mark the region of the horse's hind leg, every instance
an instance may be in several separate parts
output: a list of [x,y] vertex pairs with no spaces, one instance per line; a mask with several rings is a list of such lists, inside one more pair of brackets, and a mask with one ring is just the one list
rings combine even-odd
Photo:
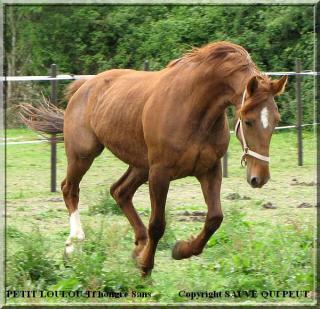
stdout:
[[148,177],[148,169],[141,169],[133,167],[129,167],[125,174],[111,187],[110,192],[113,197],[121,208],[134,230],[135,234],[135,243],[136,247],[134,251],[134,256],[137,256],[143,248],[146,243],[147,239],[147,230],[140,217],[133,206],[132,199],[136,191],[141,185],[147,181]]
[[70,234],[66,241],[65,254],[67,255],[71,254],[74,249],[73,243],[75,239],[80,241],[84,239],[85,235],[82,229],[78,208],[79,196],[79,185],[82,178],[87,171],[90,167],[95,157],[100,154],[103,149],[102,145],[97,145],[97,147],[92,151],[90,155],[87,152],[85,156],[67,150],[68,161],[67,174],[66,178],[62,181],[61,186],[65,203],[69,212],[70,230]]

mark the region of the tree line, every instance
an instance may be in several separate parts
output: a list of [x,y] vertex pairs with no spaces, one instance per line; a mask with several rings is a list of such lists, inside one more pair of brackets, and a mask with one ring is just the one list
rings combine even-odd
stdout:
[[[254,61],[262,71],[294,71],[296,57],[302,60],[302,69],[313,70],[313,47],[314,43],[313,6],[295,6],[275,5],[271,6],[251,5],[236,6],[216,5],[39,5],[11,6],[7,5],[5,9],[5,70],[8,75],[47,75],[51,63],[57,63],[60,73],[83,74],[94,74],[112,68],[122,68],[143,69],[143,62],[148,59],[151,70],[160,70],[171,60],[177,58],[194,46],[200,46],[209,42],[220,40],[232,41],[246,48]],[[22,101],[36,96],[39,91],[40,83],[24,84],[9,84],[8,91],[8,100],[9,108]],[[289,90],[277,102],[282,116],[282,124],[291,124],[295,122],[295,106],[294,79],[292,76],[289,80]],[[308,123],[313,121],[313,77],[305,77],[303,81],[303,120]],[[47,87],[41,82],[41,86],[48,90]]]

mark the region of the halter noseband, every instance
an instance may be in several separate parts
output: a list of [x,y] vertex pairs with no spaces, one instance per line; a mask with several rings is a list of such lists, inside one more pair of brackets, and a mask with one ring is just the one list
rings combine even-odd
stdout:
[[[241,116],[242,115],[240,115],[236,124],[235,129],[235,133],[237,134],[239,127],[240,129],[240,133],[243,145],[243,154],[241,158],[241,164],[243,167],[243,162],[246,166],[246,156],[249,155],[258,159],[269,163],[270,162],[270,158],[266,156],[260,154],[249,149],[244,136],[243,127],[243,122]],[[246,90],[245,88],[243,95],[241,104],[241,108],[243,107],[245,99],[246,94]]]

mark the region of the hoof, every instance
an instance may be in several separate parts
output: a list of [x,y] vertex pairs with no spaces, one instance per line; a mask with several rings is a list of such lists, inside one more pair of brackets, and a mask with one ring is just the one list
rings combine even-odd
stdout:
[[137,259],[138,255],[139,256],[143,249],[145,245],[143,244],[139,244],[138,246],[137,244],[132,252],[132,257],[135,259]]
[[141,270],[141,276],[142,278],[146,278],[151,277],[152,269],[148,270]]
[[67,258],[71,257],[73,252],[74,252],[75,249],[73,244],[71,242],[70,244],[66,244],[65,246],[64,253],[64,257]]
[[82,239],[74,239],[68,238],[65,244],[64,253],[64,259],[66,260],[72,257],[75,253],[78,254],[82,252]]
[[178,260],[179,260],[191,257],[193,254],[192,255],[192,250],[190,244],[190,242],[182,240],[181,241],[177,241],[172,251],[172,258]]
[[74,251],[74,247],[71,243],[70,245],[66,245],[63,252],[63,263],[65,267],[70,267],[70,262]]
[[140,264],[139,269],[140,267],[141,277],[146,278],[151,276],[152,271],[153,267],[150,268],[150,267],[141,266]]
[[139,269],[140,269],[141,275],[142,277],[146,277],[150,276],[153,268],[153,265],[145,265],[147,264],[143,262],[142,259],[141,255],[137,256],[135,260],[136,260],[136,264]]

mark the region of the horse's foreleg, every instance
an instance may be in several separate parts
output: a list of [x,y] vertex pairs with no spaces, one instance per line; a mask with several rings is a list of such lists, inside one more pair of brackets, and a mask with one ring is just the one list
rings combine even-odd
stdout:
[[154,265],[154,257],[156,249],[158,242],[163,235],[165,230],[165,209],[166,199],[169,187],[170,179],[168,170],[157,167],[151,167],[149,174],[149,187],[151,203],[151,215],[149,223],[148,234],[148,240],[146,245],[140,254],[137,259],[143,275],[149,275]]
[[195,238],[188,241],[178,241],[174,247],[172,253],[172,257],[175,259],[182,259],[191,257],[193,255],[199,255],[202,251],[207,242],[216,230],[218,229],[222,222],[223,218],[223,214],[221,209],[220,196],[221,181],[222,177],[221,168],[221,162],[219,161],[212,170],[209,171],[205,174],[198,178],[200,182],[203,193],[208,210],[204,227],[200,234]]
[[64,200],[68,210],[69,214],[70,234],[66,241],[65,254],[69,255],[73,252],[74,248],[73,243],[75,239],[80,241],[84,240],[85,236],[81,225],[79,211],[78,212],[79,192],[79,184],[83,176],[90,167],[93,161],[93,158],[87,158],[83,159],[75,158],[68,163],[67,174],[66,178],[61,184],[61,189],[63,193]]
[[136,247],[134,251],[134,256],[136,257],[144,247],[147,241],[147,230],[140,217],[136,211],[133,205],[132,200],[134,194],[139,187],[148,180],[148,170],[133,167],[129,167],[125,174],[111,187],[110,192],[113,197],[121,208],[134,230],[135,234],[135,243]]

